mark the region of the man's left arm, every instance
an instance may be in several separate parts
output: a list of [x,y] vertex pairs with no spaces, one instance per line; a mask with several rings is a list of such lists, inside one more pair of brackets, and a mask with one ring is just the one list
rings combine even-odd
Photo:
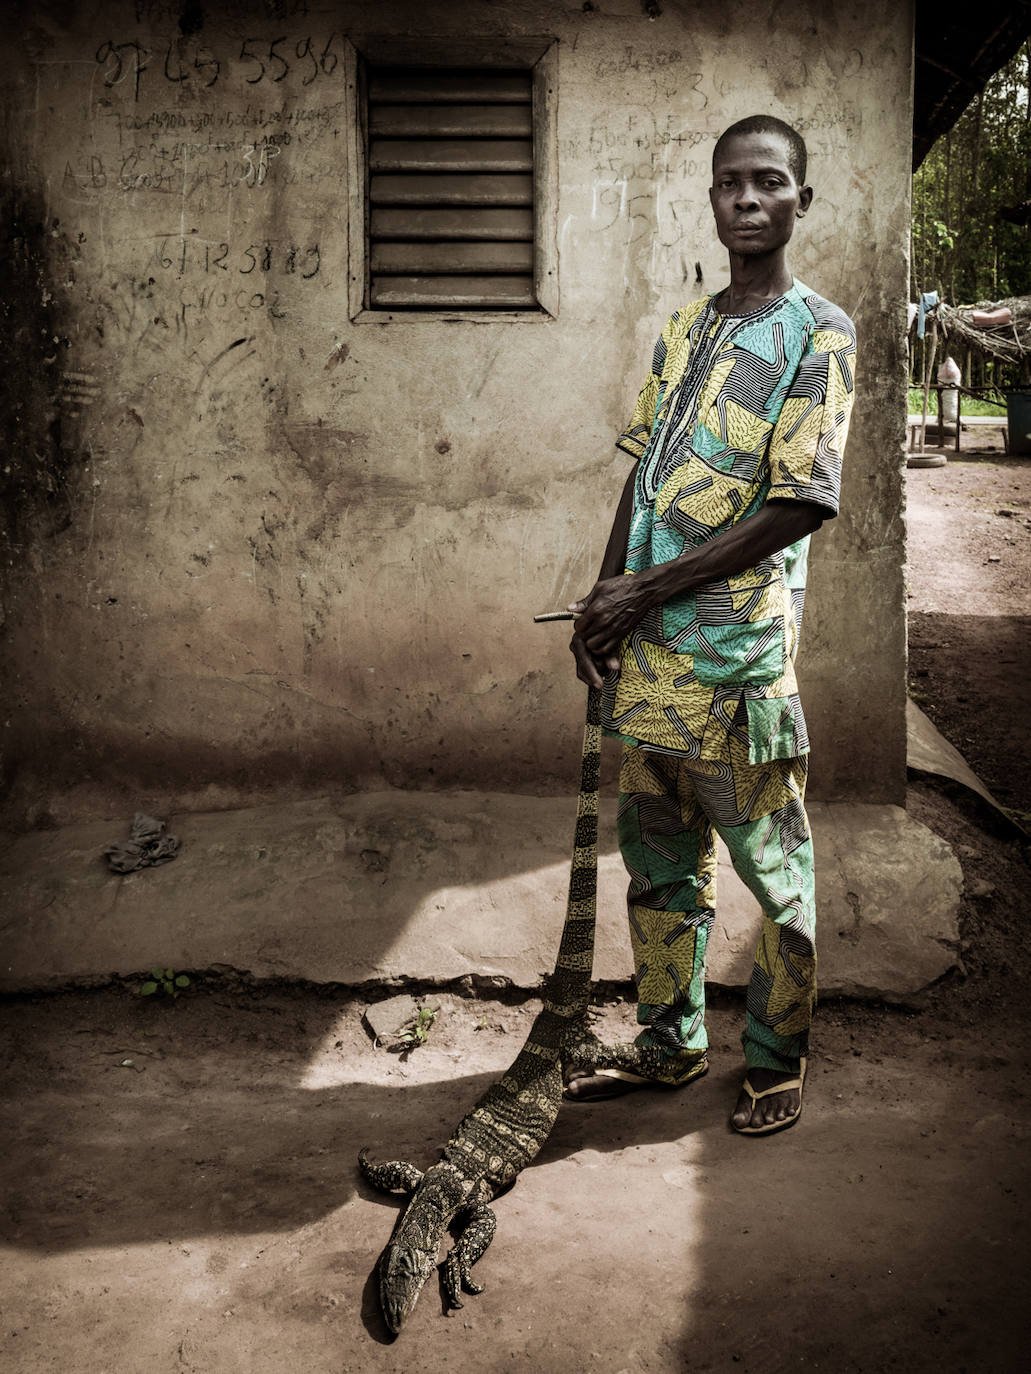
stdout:
[[834,306],[822,301],[819,321],[786,395],[769,445],[770,491],[760,511],[674,559],[634,575],[610,578],[597,584],[588,598],[569,608],[579,612],[575,632],[595,659],[613,661],[624,638],[652,607],[709,582],[736,576],[809,534],[837,513],[842,459],[854,397],[855,335],[853,322]]
[[708,541],[690,549],[670,561],[634,575],[613,577],[598,582],[587,601],[575,603],[570,609],[579,612],[575,630],[595,660],[605,660],[617,655],[621,642],[652,607],[709,582],[736,576],[816,530],[829,514],[827,509],[804,500],[770,500],[761,510]]

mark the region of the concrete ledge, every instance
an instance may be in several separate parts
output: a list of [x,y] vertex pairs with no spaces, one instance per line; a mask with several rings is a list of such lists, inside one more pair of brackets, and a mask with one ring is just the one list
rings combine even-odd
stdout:
[[[476,973],[534,988],[553,964],[564,910],[574,812],[573,800],[476,793],[419,793],[398,791],[170,818],[169,829],[182,840],[180,856],[164,866],[121,877],[108,873],[101,851],[122,829],[100,822],[12,837],[0,862],[3,949],[0,988],[11,991],[137,973],[158,962],[193,971],[224,964],[255,975],[349,984],[405,978],[445,981]],[[810,809],[817,855],[821,991],[897,999],[911,996],[954,965],[962,873],[948,845],[896,806],[813,804]],[[710,948],[709,981],[734,988],[748,982],[759,909],[721,855],[719,920]],[[612,802],[603,808],[596,978],[618,980],[631,975],[625,920],[625,878],[616,847]]]

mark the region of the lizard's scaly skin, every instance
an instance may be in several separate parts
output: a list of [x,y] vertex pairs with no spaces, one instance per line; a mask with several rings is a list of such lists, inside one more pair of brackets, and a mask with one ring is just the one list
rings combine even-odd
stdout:
[[444,1281],[450,1307],[461,1307],[460,1291],[481,1292],[469,1272],[494,1237],[495,1217],[488,1204],[539,1153],[554,1124],[562,1101],[564,1060],[590,1058],[591,1040],[583,1031],[591,986],[596,912],[598,791],[600,754],[600,700],[598,691],[589,688],[577,817],[567,908],[556,965],[545,986],[544,1002],[518,1055],[503,1077],[489,1088],[451,1134],[439,1161],[424,1174],[402,1160],[374,1164],[363,1149],[358,1160],[363,1177],[378,1189],[412,1194],[379,1263],[380,1300],[386,1322],[395,1335],[412,1311],[423,1284],[435,1266],[439,1245],[453,1220],[462,1219],[462,1231],[444,1266]]

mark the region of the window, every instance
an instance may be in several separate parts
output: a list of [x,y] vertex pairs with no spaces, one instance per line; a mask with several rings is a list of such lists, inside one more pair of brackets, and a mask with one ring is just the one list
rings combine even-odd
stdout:
[[419,313],[448,318],[537,317],[554,314],[557,289],[553,226],[555,206],[549,174],[553,169],[554,90],[546,52],[531,63],[517,51],[491,51],[492,62],[458,62],[446,62],[449,45],[429,40],[432,60],[390,62],[377,50],[359,55],[355,83],[359,115],[356,153],[363,196],[360,243],[352,228],[351,318],[380,320]]

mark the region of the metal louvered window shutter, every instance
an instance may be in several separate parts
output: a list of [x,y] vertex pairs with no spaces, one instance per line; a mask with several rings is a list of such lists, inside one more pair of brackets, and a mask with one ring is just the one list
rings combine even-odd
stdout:
[[534,287],[534,156],[532,71],[522,70],[369,66],[366,70],[368,151],[368,303],[374,310],[529,311],[539,309]]

